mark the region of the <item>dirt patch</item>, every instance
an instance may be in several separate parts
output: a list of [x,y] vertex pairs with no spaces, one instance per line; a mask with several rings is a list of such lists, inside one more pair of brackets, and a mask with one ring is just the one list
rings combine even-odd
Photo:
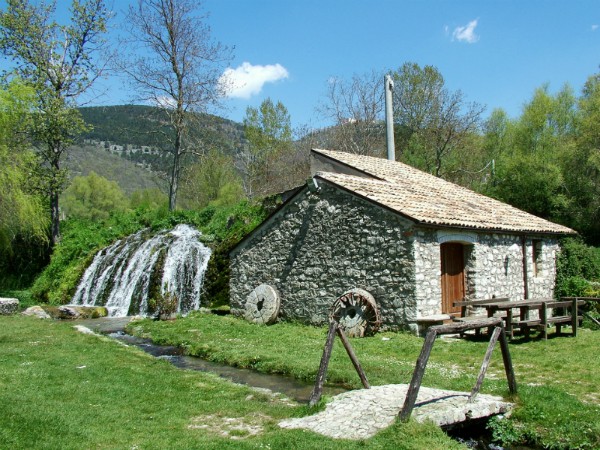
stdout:
[[249,416],[235,418],[229,417],[224,417],[217,415],[208,415],[191,418],[191,422],[188,426],[189,429],[198,429],[205,430],[212,433],[235,440],[245,439],[249,437],[257,435],[263,432],[265,423],[273,421],[271,417],[261,414],[253,414]]

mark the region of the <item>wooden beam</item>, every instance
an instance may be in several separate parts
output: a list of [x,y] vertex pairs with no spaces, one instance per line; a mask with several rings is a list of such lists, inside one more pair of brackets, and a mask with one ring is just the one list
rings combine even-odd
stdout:
[[366,376],[346,336],[342,329],[337,325],[336,330],[338,335],[344,347],[356,370],[363,385],[366,389],[370,389],[370,386]]
[[517,386],[516,379],[509,350],[508,342],[507,340],[505,331],[503,327],[501,327],[500,338],[500,343],[502,354],[506,377],[508,382],[509,390],[511,394],[517,394]]
[[399,417],[402,422],[406,422],[409,420],[416,401],[421,384],[425,369],[437,334],[435,327],[431,327],[428,331],[419,357],[408,389],[403,407],[400,412]]
[[322,356],[319,369],[315,383],[315,385],[309,401],[309,406],[313,406],[320,400],[331,354],[335,336],[338,325],[336,321],[332,320],[330,323],[325,345]]
[[473,402],[481,387],[486,373],[489,366],[493,350],[500,334],[503,328],[500,327],[495,327],[492,335],[485,355],[482,364],[477,381],[471,392],[471,394],[468,400],[469,403]]

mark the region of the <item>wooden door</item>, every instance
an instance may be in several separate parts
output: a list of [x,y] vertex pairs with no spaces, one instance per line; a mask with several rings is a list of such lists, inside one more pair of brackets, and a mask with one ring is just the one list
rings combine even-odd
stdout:
[[441,277],[442,299],[442,313],[449,314],[453,314],[460,313],[460,307],[454,307],[452,303],[465,297],[465,275],[464,252],[463,245],[459,243],[445,243],[441,245]]

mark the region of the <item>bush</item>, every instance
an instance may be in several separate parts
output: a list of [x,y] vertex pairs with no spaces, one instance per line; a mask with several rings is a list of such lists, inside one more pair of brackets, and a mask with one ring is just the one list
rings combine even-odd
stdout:
[[92,171],[88,176],[76,176],[69,187],[65,191],[63,195],[62,207],[67,217],[94,220],[106,220],[113,212],[122,212],[127,208],[128,202],[123,192],[117,183],[98,175]]
[[562,241],[561,252],[557,259],[556,292],[556,297],[571,296],[596,296],[600,293],[596,283],[600,281],[600,249],[586,245],[580,238],[568,238]]

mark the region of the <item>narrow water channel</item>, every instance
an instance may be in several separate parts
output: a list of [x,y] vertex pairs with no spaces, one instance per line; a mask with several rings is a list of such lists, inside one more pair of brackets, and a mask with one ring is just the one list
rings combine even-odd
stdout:
[[[181,347],[156,345],[150,339],[140,338],[126,334],[124,330],[128,322],[127,318],[104,318],[76,321],[77,324],[85,326],[96,332],[104,334],[128,345],[135,346],[154,356],[168,361],[178,368],[214,373],[233,382],[280,393],[301,403],[308,403],[313,388],[313,384],[300,381],[292,377],[281,375],[261,373],[253,370],[234,367],[205,360],[198,357],[184,355]],[[334,395],[347,391],[343,387],[325,385],[323,395]]]
[[[288,376],[261,373],[253,370],[238,368],[205,360],[197,357],[186,356],[180,347],[155,345],[150,339],[140,338],[129,335],[124,332],[130,318],[106,318],[74,321],[77,325],[82,325],[96,332],[104,334],[128,345],[135,346],[155,357],[165,359],[178,368],[214,373],[235,383],[242,384],[252,387],[265,389],[282,394],[301,403],[308,403],[313,388],[313,384],[303,382]],[[468,448],[478,450],[504,450],[503,447],[490,443],[491,437],[489,432],[486,428],[486,420],[481,420],[445,431],[453,438]],[[326,386],[323,393],[330,396],[347,391],[339,386]],[[516,447],[512,450],[528,450],[532,447]]]

